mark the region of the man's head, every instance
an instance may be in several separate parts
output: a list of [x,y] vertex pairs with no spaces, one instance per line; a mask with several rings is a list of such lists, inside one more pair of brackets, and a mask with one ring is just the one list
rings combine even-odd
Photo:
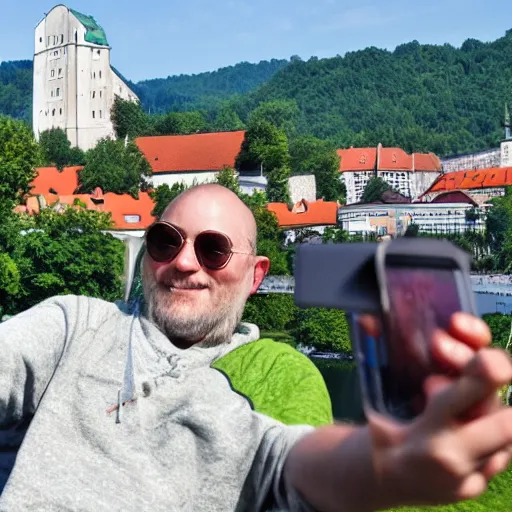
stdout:
[[[209,346],[228,341],[240,320],[248,297],[257,290],[269,267],[268,258],[255,255],[256,239],[256,224],[252,213],[236,195],[228,189],[216,184],[208,184],[191,188],[180,195],[168,205],[160,220],[170,223],[181,231],[185,242],[176,257],[171,261],[157,262],[146,252],[143,262],[143,286],[150,319],[178,346],[187,347],[199,342]],[[212,270],[202,266],[196,253],[194,243],[197,237],[206,230],[222,233],[232,241],[233,254],[225,267],[218,270]]]

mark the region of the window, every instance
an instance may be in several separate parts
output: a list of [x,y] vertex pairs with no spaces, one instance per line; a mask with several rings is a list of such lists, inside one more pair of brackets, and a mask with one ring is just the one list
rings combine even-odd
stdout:
[[102,72],[100,69],[99,73],[99,77],[101,80],[102,76]]
[[51,97],[55,96],[54,95],[54,91],[52,89],[51,93]]
[[125,213],[124,218],[125,222],[128,223],[139,223],[141,218],[140,215],[134,214],[129,215],[131,214],[126,215]]
[[92,99],[96,98],[95,97],[95,91],[92,91],[91,95],[92,93]]
[[41,43],[42,43],[43,40],[41,36],[39,39],[40,44]]
[[64,40],[64,36],[65,35],[61,34],[60,39],[60,43],[63,44]]
[[50,76],[52,79],[55,75],[55,71],[53,68],[50,72]]
[[59,114],[62,115],[62,108],[59,109]]
[[99,110],[99,118],[102,118],[102,110]]
[[56,96],[59,97],[60,95],[60,88],[57,88],[56,91]]
[[52,111],[52,116],[55,116],[55,112],[56,112],[54,108]]
[[58,71],[58,76],[60,77],[62,74],[62,68],[59,68]]
[[92,114],[92,118],[95,119],[95,112],[93,109]]
[[96,72],[93,73],[93,77],[95,80],[96,76]]
[[47,45],[50,46],[50,43],[51,39],[49,35],[47,38]]
[[99,94],[100,98],[102,98],[102,92],[100,89]]

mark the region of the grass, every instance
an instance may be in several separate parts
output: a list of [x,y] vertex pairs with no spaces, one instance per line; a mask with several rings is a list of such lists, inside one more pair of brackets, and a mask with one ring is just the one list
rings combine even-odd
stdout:
[[450,505],[434,507],[406,507],[395,509],[391,509],[387,512],[512,512],[512,465],[508,470],[501,474],[496,476],[490,483],[489,488],[484,494],[477,499],[462,502]]
[[[466,501],[450,505],[434,507],[404,507],[396,509],[390,509],[385,512],[512,512],[512,464],[508,470],[501,474],[496,476],[489,484],[489,489],[481,496],[478,499]],[[269,338],[295,346],[296,342],[289,332],[285,331],[261,331],[261,337]],[[348,364],[344,361],[322,361],[318,364],[330,364],[343,366]]]

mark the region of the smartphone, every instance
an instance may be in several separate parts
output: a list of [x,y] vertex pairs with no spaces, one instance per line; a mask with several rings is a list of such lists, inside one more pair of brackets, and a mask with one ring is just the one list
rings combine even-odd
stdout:
[[365,406],[398,420],[411,420],[423,412],[426,404],[425,381],[430,375],[450,375],[451,369],[432,351],[432,337],[436,329],[447,329],[453,313],[460,311],[475,313],[475,306],[469,276],[469,269],[459,253],[452,251],[431,254],[405,250],[411,247],[382,242],[375,251],[375,272],[380,295],[381,310],[379,314],[351,315],[351,332],[355,358],[358,363]]

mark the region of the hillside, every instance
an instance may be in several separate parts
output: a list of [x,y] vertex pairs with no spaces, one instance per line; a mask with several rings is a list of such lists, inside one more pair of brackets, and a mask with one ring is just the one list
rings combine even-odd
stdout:
[[130,84],[141,100],[144,110],[154,113],[164,113],[171,110],[178,111],[212,107],[220,100],[226,99],[237,94],[243,94],[253,91],[266,82],[278,71],[287,65],[289,61],[272,59],[271,61],[262,61],[257,64],[244,62],[215,71],[191,75],[170,76],[164,79],[155,79],[142,81],[135,84]]
[[13,117],[27,120],[31,120],[32,98],[32,61],[26,60],[21,61],[0,62],[0,114],[5,114]]
[[[285,60],[274,60],[253,64],[245,62],[214,71],[193,75],[170,76],[166,78],[147,80],[136,83],[127,80],[129,85],[140,98],[144,109],[152,113],[161,113],[173,110],[210,109],[221,100],[227,99],[234,95],[251,92],[268,80],[289,62]],[[0,66],[0,114],[5,114],[30,121],[31,117],[32,89],[32,60],[2,62]],[[116,69],[115,72],[125,79]]]
[[495,146],[503,135],[504,103],[512,104],[512,29],[505,36],[491,43],[468,39],[459,49],[449,45],[422,45],[415,41],[399,46],[392,52],[375,48],[371,48],[328,59],[313,58],[306,62],[296,58],[256,91],[234,102],[234,107],[243,120],[262,101],[289,99],[296,100],[300,113],[296,123],[298,133],[309,133],[321,138],[333,138],[339,147],[373,145],[381,141],[384,145],[398,145],[410,151],[430,150],[442,155],[478,150],[490,146]]

